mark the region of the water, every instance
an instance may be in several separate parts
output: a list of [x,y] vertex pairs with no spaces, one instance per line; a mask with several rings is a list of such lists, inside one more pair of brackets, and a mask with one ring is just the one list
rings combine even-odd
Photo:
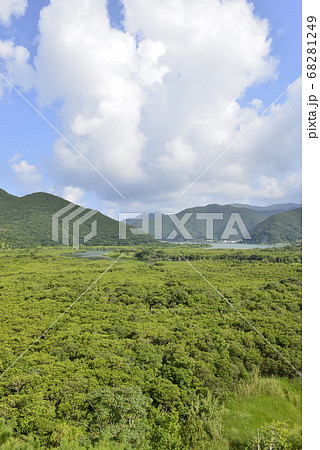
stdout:
[[204,249],[225,249],[223,250],[229,249],[233,249],[244,250],[249,249],[268,248],[281,247],[285,244],[276,244],[272,245],[266,244],[254,244],[232,243],[211,243],[191,242],[173,242],[171,243],[181,245],[192,244],[196,244],[200,245],[203,244],[205,245]]
[[111,250],[90,250],[92,251],[88,251],[73,253],[65,255],[64,256],[76,258],[80,259],[81,258],[86,258],[92,260],[103,260],[108,259],[106,255],[106,254],[111,252]]
[[[206,247],[200,247],[207,250],[214,249],[221,249],[225,250],[230,249],[245,250],[249,249],[266,248],[270,248],[283,246],[283,245],[253,244],[229,243],[206,243]],[[78,252],[64,255],[64,256],[71,257],[79,259],[84,258],[92,260],[106,260],[106,259],[110,260],[106,255],[114,250],[90,250],[88,251]],[[186,244],[190,244],[190,242],[172,242],[175,244],[182,245]],[[200,242],[196,244],[201,244]]]
[[238,249],[245,250],[243,249],[271,248],[283,246],[283,245],[276,244],[272,245],[264,244],[251,244],[231,243],[212,243],[207,245],[209,248],[218,249]]

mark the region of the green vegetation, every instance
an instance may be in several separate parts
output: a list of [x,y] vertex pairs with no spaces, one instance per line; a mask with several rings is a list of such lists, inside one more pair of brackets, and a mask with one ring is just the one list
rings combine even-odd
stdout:
[[[218,219],[214,220],[213,239],[217,241],[221,240],[223,232],[225,229],[232,213],[238,213],[249,232],[255,229],[261,223],[265,221],[268,217],[282,213],[297,206],[296,204],[273,205],[266,207],[256,207],[248,205],[225,205],[212,204],[205,206],[188,208],[175,214],[180,220],[187,212],[192,214],[186,223],[185,227],[191,236],[189,240],[200,241],[207,240],[206,231],[206,224],[205,220],[201,220],[196,218],[197,213],[223,213],[223,219]],[[163,236],[165,240],[175,228],[172,221],[169,216],[163,215]],[[155,221],[154,214],[151,214],[149,221],[149,231],[151,235],[155,236]],[[141,227],[141,220],[131,219],[126,222],[137,227]],[[229,239],[234,240],[241,240],[243,237],[239,229],[236,235],[231,235]],[[174,241],[185,241],[185,239],[178,230]],[[234,226],[237,230],[237,225]],[[286,240],[282,242],[288,242]],[[294,241],[295,239],[290,240]]]
[[[298,424],[300,424],[302,419],[301,414],[302,403],[301,392],[301,380],[289,381],[278,378],[260,378],[255,374],[251,383],[240,383],[233,398],[227,401],[224,409],[222,413],[222,433],[226,437],[232,448],[236,448],[243,449],[244,442],[252,435],[248,449],[256,448],[258,431],[259,429],[260,444],[262,448],[270,449],[270,435],[277,441],[276,436],[270,431],[273,427],[280,432],[284,429],[288,431],[291,436],[287,443],[287,448],[290,448],[289,444],[295,444],[292,449],[301,448],[301,430]],[[266,447],[262,446],[264,439]],[[253,436],[252,430],[256,430]]]
[[302,238],[302,208],[296,208],[296,209],[272,216],[265,220],[254,228],[253,232],[251,234],[252,242],[257,243],[273,243],[296,242],[301,242]]
[[0,302],[2,321],[0,372],[4,371],[101,275],[100,279],[13,366],[0,379],[0,444],[2,449],[43,449],[47,448],[76,449],[191,449],[216,450],[255,448],[259,428],[261,449],[270,448],[271,438],[274,449],[301,449],[301,384],[299,375],[178,255],[180,251],[297,369],[301,371],[301,249],[297,247],[237,251],[209,250],[184,246],[161,248],[123,246],[127,254],[104,273],[123,248],[114,247],[108,261],[69,258],[62,256],[75,251],[71,248],[1,249],[0,254]]
[[233,203],[231,206],[235,206],[239,208],[245,208],[250,209],[256,211],[265,211],[273,212],[273,214],[277,214],[294,209],[295,209],[301,206],[301,204],[292,203],[282,204],[275,204],[267,206],[257,206],[246,204]]
[[[17,197],[9,194],[0,188],[0,246],[20,247],[50,246],[59,245],[52,240],[52,215],[69,204],[69,202],[57,196],[42,192],[30,194],[23,197]],[[119,240],[119,223],[97,211],[94,217],[97,222],[97,234],[94,238],[90,239],[90,245],[106,245],[144,243],[152,244],[156,240],[148,235],[140,235],[134,236],[127,227],[127,240]],[[91,220],[80,226],[80,241],[83,242],[83,237],[91,231]],[[69,241],[72,242],[72,227],[70,227]],[[61,219],[70,213],[70,211],[61,216]],[[59,237],[61,243],[61,228],[60,226]]]
[[[193,240],[198,241],[206,240],[206,221],[196,219],[196,213],[223,213],[223,220],[214,220],[214,240],[220,240],[223,232],[232,213],[240,213],[241,218],[252,237],[252,242],[257,243],[267,242],[273,243],[294,242],[301,241],[301,208],[283,212],[284,210],[294,207],[292,204],[263,207],[220,205],[213,204],[208,206],[189,208],[176,214],[180,220],[186,212],[192,213],[185,226]],[[52,215],[70,203],[57,196],[41,192],[19,197],[11,195],[0,188],[0,248],[11,247],[15,248],[60,245],[52,240]],[[115,220],[97,212],[94,217],[97,222],[97,235],[86,244],[92,246],[147,244],[151,246],[164,246],[152,237],[155,232],[154,215],[150,214],[149,227],[151,235],[133,235],[128,226],[125,240],[119,239],[119,223]],[[170,218],[163,215],[163,238],[167,238],[173,230],[174,226]],[[89,220],[80,226],[80,243],[91,230],[91,221]],[[141,227],[141,220],[130,219],[126,222],[131,226]],[[174,241],[184,241],[184,238],[178,230]],[[241,233],[230,236],[230,239],[242,240]],[[72,242],[72,227],[69,229],[69,241]],[[59,226],[59,242],[62,242],[61,233],[62,226]],[[67,212],[60,217],[60,221],[69,214]]]

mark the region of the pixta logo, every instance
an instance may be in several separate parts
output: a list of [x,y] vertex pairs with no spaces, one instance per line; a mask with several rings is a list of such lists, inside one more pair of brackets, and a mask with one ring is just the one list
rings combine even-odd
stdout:
[[[168,214],[156,213],[152,214],[146,213],[119,213],[118,219],[119,221],[119,239],[126,239],[128,230],[134,235],[150,234],[152,223],[152,230],[151,234],[157,239],[172,240],[176,238],[179,232],[182,237],[187,240],[194,240],[187,223],[191,217],[195,215],[195,219],[205,221],[205,239],[210,240],[214,240],[214,220],[223,220],[225,214],[221,213],[196,213],[187,212],[180,218],[175,214]],[[242,239],[252,239],[239,213],[231,213],[228,221],[221,235],[221,240],[227,240],[232,236],[241,234]],[[164,232],[164,222],[168,223],[170,220],[173,228],[167,236]]]
[[[59,242],[59,219],[63,216],[61,221],[62,225],[62,244],[69,246],[69,237],[70,231],[71,221],[82,214],[82,213],[88,209],[83,207],[78,207],[74,203],[70,203],[52,215],[52,240],[58,242]],[[72,223],[72,246],[77,249],[79,249],[79,244],[80,226],[87,221],[98,212],[95,210],[90,210],[84,214]],[[91,224],[91,230],[84,238],[84,243],[88,242],[92,238],[97,235],[97,220],[94,220]],[[73,208],[77,208],[68,214],[69,215],[64,216],[66,213],[72,210]]]

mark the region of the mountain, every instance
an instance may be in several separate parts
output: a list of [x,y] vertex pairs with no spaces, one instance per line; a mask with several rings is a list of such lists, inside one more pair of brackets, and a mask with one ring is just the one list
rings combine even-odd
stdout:
[[273,243],[294,242],[298,242],[302,240],[302,207],[271,216],[256,226],[251,233],[252,243]]
[[[240,217],[249,233],[259,224],[272,215],[278,214],[298,206],[294,204],[274,205],[263,207],[239,204],[227,205],[209,204],[205,206],[199,206],[185,209],[175,214],[179,220],[187,213],[191,214],[190,218],[185,223],[185,227],[191,236],[187,240],[178,230],[176,236],[171,240],[176,241],[192,240],[193,241],[202,241],[207,239],[206,228],[206,221],[195,218],[198,213],[223,213],[223,219],[218,219],[214,220],[214,229],[213,240],[221,241],[223,233],[232,214],[238,214]],[[162,240],[168,240],[170,233],[176,228],[168,215],[164,215],[162,223]],[[155,213],[149,214],[149,233],[155,237]],[[127,219],[126,223],[132,226],[141,227],[141,215],[134,219]],[[229,240],[241,240],[243,236],[239,233],[239,229],[236,224],[234,229],[237,229],[237,234],[229,235]]]
[[[238,214],[255,243],[266,242],[292,242],[301,240],[301,208],[292,209],[296,204],[274,205],[263,207],[237,204],[228,205],[208,204],[210,205],[188,208],[177,213],[176,217],[181,220],[187,212],[190,216],[184,225],[190,236],[186,238],[179,232],[168,215],[162,215],[162,240],[168,240],[169,235],[176,230],[177,232],[171,241],[181,241],[185,240],[202,241],[207,240],[206,227],[206,221],[196,218],[197,213],[219,213],[223,215],[223,219],[215,219],[213,240],[220,240],[232,213]],[[58,236],[58,242],[52,241],[52,216],[71,203],[60,197],[42,192],[35,193],[20,197],[12,195],[0,188],[0,244],[4,241],[13,247],[62,245],[62,219],[75,211],[79,205],[75,205],[71,210],[65,212],[59,217]],[[149,234],[141,235],[133,235],[127,226],[126,231],[126,239],[119,239],[119,222],[97,211],[93,216],[82,224],[80,228],[80,243],[84,243],[84,237],[90,233],[92,222],[97,220],[97,234],[88,241],[86,245],[124,245],[131,244],[154,243],[155,227],[155,214],[149,214]],[[234,224],[237,234],[228,236],[230,240],[241,240],[243,237],[237,224]],[[141,228],[141,219],[127,219],[127,225],[133,226]],[[70,221],[70,225],[91,210],[85,208]],[[72,237],[73,226],[69,226],[69,243],[72,245]]]
[[[12,247],[24,247],[41,245],[46,246],[57,245],[61,245],[62,241],[62,219],[77,209],[75,207],[59,217],[59,225],[58,230],[59,242],[52,241],[52,216],[60,210],[70,204],[67,200],[54,195],[42,192],[35,193],[20,197],[15,196],[8,193],[0,188],[0,242],[4,241]],[[96,214],[81,225],[80,230],[80,243],[83,243],[84,236],[91,232],[91,224],[95,219],[97,222],[97,231],[96,236],[90,239],[86,245],[106,245],[119,244],[124,245],[131,244],[150,243],[154,242],[154,238],[149,235],[133,235],[127,226],[126,233],[127,238],[125,240],[119,239],[119,222],[104,215],[97,211]],[[70,225],[85,214],[91,210],[85,209],[70,221]],[[73,239],[72,233],[73,227],[69,226],[69,240],[71,246]]]
[[294,209],[301,207],[301,204],[290,203],[286,204],[275,204],[267,206],[258,206],[246,204],[245,204],[234,203],[229,206],[234,206],[240,208],[244,208],[256,211],[269,211],[276,214]]

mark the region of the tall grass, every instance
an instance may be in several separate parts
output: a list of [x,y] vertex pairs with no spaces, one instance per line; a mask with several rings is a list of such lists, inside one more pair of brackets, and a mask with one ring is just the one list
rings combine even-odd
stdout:
[[273,377],[270,378],[260,377],[256,371],[253,375],[250,381],[244,382],[239,384],[235,393],[226,403],[222,415],[222,438],[226,439],[229,444],[229,449],[244,449],[249,441],[256,435],[258,429],[271,425],[277,422],[287,422],[289,427],[296,429],[301,426],[301,379],[291,380]]

